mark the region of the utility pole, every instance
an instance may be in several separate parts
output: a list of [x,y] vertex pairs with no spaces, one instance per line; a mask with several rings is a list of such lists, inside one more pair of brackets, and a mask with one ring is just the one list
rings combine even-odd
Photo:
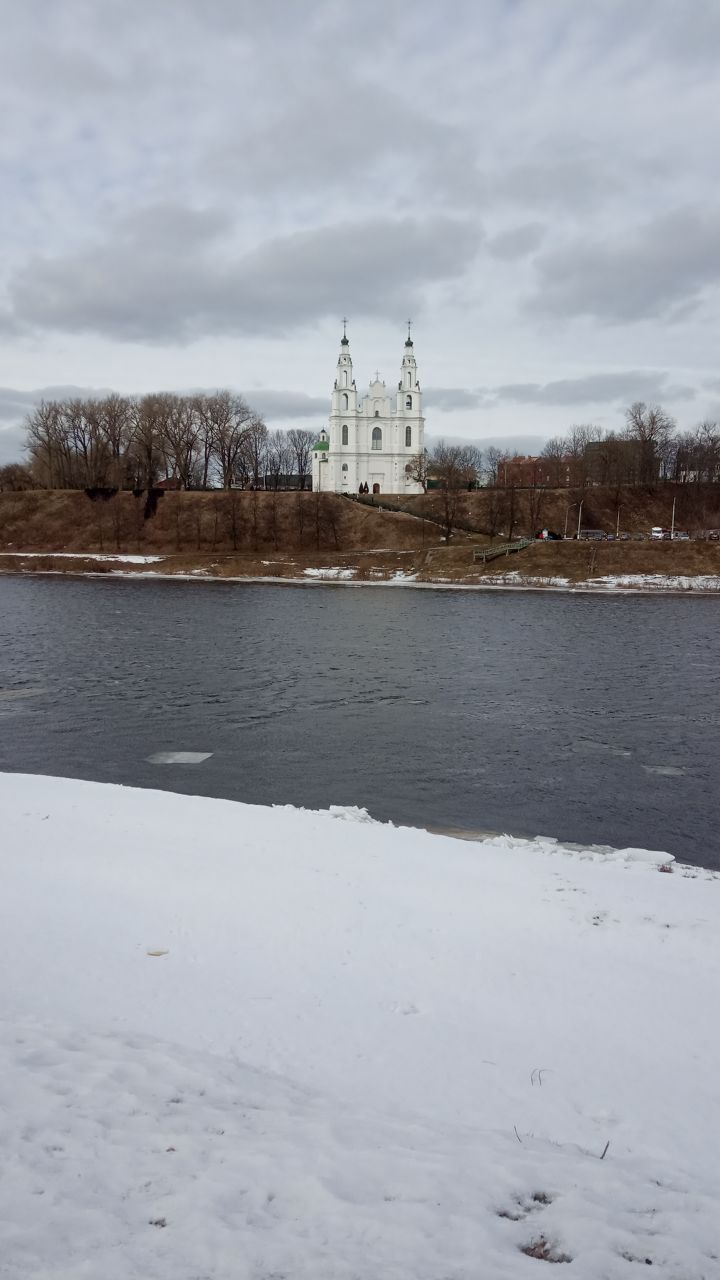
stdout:
[[675,512],[676,502],[676,497],[673,498],[672,512],[671,523],[671,540],[675,539],[674,538]]
[[580,501],[579,508],[578,520],[577,529],[577,538],[579,539],[581,528],[581,523],[582,511],[584,499]]
[[616,527],[616,531],[615,536],[617,541],[619,536],[620,518],[620,508],[618,505],[617,514]]

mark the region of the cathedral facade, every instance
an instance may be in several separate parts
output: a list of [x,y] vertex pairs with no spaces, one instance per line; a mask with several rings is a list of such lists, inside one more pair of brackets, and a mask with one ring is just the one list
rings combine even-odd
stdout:
[[370,493],[402,494],[423,493],[423,486],[414,478],[417,473],[414,461],[424,448],[424,424],[421,395],[412,340],[408,331],[396,390],[390,390],[377,372],[364,395],[359,395],[356,387],[348,338],[345,332],[341,341],[328,425],[321,433],[313,449],[312,468],[312,484],[315,491],[356,493],[366,484]]

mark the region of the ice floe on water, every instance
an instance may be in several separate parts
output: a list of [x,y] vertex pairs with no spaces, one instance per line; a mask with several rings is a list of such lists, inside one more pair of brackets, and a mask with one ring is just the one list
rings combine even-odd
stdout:
[[0,775],[3,890],[0,900],[0,1139],[6,1176],[0,1201],[1,1267],[12,1280],[143,1279],[348,1280],[373,1276],[401,1280],[523,1280],[541,1260],[566,1260],[582,1280],[621,1280],[641,1264],[663,1280],[709,1280],[720,1273],[717,1221],[720,1169],[712,1135],[719,1131],[718,1050],[720,876],[680,866],[663,852],[607,849],[497,836],[472,843],[373,821],[363,809],[341,806],[319,813],[25,775]]
[[642,767],[645,772],[650,774],[654,774],[665,777],[684,777],[688,770],[684,767],[671,765],[658,764],[654,765],[643,764]]
[[159,765],[167,765],[180,764],[185,765],[202,763],[212,757],[212,752],[178,751],[161,751],[152,754],[146,758],[148,763]]

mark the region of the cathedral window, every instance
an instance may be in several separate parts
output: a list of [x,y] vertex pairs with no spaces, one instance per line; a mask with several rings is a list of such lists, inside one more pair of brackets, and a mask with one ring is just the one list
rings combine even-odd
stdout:
[[377,409],[375,409],[374,414],[375,417],[379,417],[379,410]]
[[343,370],[343,385],[346,386],[348,385],[348,375],[347,370]]
[[412,396],[407,394],[406,399],[406,409],[412,409]]
[[343,407],[348,410],[349,404],[349,397],[347,393],[343,393]]
[[412,429],[410,425],[407,425],[405,431],[405,447],[411,447],[412,443]]
[[343,462],[342,467],[342,472],[348,472],[348,464]]
[[342,431],[341,442],[343,446],[348,446],[348,426],[344,423],[342,426]]
[[372,450],[382,450],[382,431],[379,427],[375,427],[372,432]]

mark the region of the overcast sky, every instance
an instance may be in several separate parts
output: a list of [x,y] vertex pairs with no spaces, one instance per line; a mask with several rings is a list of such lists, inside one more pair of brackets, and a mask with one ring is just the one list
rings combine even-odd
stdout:
[[366,0],[62,0],[0,0],[0,462],[18,451],[20,417],[44,388],[184,389],[227,385],[244,391],[271,424],[320,426],[327,409],[345,313],[359,386],[378,368],[389,383],[397,380],[407,317],[411,316],[429,432],[457,437],[544,439],[584,420],[619,426],[624,405],[635,399],[661,400],[685,427],[720,411],[718,352],[720,224],[718,163],[720,0]]

